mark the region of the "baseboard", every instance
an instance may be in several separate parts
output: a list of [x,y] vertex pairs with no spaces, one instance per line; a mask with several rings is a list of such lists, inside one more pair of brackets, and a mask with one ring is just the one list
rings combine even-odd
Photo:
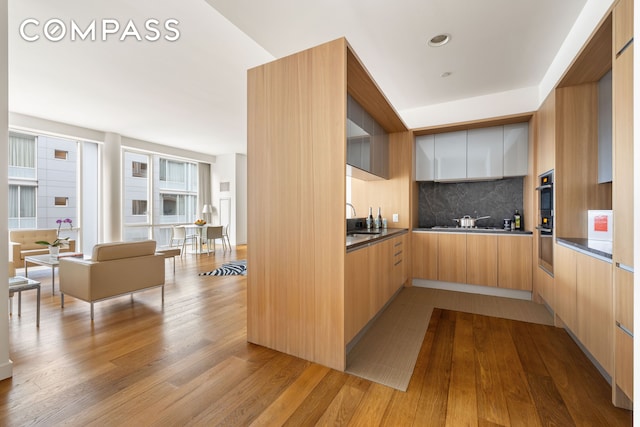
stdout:
[[12,377],[13,372],[12,371],[12,367],[13,363],[10,359],[4,363],[0,365],[0,380],[3,380]]
[[412,282],[413,286],[420,287],[444,290],[478,294],[516,299],[532,301],[532,292],[528,291],[483,286],[455,283],[437,281],[413,278]]

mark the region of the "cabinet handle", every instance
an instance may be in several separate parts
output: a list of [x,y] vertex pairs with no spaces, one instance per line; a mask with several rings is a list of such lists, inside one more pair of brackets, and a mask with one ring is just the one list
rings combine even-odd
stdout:
[[401,250],[399,251],[398,252],[394,254],[394,258],[395,257],[402,254],[403,251]]
[[400,262],[401,264],[403,260],[402,259],[398,260],[395,264],[394,262],[394,267],[400,264]]
[[634,268],[618,262],[615,263],[616,267],[617,267],[625,271],[632,273],[634,273]]
[[633,333],[623,325],[620,322],[616,321],[616,326],[620,328],[621,330],[632,338],[634,337]]
[[394,246],[395,247],[401,246],[403,244],[401,240],[400,242],[395,243]]

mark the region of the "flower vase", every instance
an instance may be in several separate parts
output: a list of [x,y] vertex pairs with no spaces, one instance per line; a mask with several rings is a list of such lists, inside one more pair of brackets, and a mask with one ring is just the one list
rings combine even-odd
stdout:
[[60,249],[59,246],[50,246],[48,247],[50,256],[54,258],[58,258]]

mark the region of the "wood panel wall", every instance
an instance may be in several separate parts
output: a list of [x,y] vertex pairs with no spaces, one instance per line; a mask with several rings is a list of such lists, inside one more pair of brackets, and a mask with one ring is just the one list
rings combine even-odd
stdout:
[[248,77],[248,232],[247,333],[249,341],[340,370],[345,370],[344,328],[345,220],[346,106],[346,40],[340,39],[249,70]]
[[554,179],[556,202],[555,217],[556,235],[560,237],[587,238],[587,210],[598,208],[595,204],[597,190],[597,178],[598,168],[597,161],[598,145],[597,122],[598,100],[597,82],[557,89],[556,168]]

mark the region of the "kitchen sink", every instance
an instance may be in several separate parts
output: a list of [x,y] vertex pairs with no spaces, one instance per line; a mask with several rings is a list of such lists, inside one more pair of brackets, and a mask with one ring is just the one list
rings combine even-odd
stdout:
[[365,236],[378,235],[382,233],[382,231],[375,231],[363,230],[360,230],[356,231],[351,231],[347,233],[347,236],[357,237],[360,236]]

